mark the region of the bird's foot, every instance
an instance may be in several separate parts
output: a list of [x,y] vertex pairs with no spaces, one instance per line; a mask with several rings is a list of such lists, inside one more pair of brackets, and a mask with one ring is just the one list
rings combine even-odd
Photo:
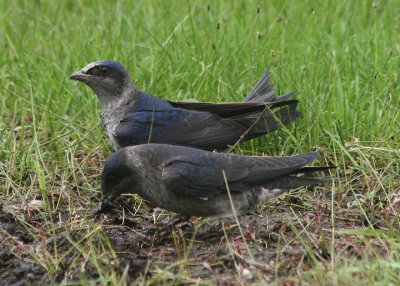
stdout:
[[192,219],[196,217],[184,216],[174,215],[166,222],[162,223],[158,223],[152,224],[148,226],[146,231],[145,234],[149,235],[153,235],[157,233],[161,236],[165,236],[170,234],[171,233],[175,230],[180,230],[181,232],[183,228],[193,228],[193,224]]

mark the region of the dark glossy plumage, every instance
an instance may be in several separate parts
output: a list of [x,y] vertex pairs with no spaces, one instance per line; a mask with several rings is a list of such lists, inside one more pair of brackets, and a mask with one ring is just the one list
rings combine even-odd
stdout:
[[111,61],[98,61],[88,65],[81,70],[71,75],[71,79],[84,82],[93,89],[101,102],[103,122],[108,136],[115,151],[122,147],[147,143],[160,143],[189,146],[209,150],[220,150],[234,144],[262,114],[262,119],[248,133],[244,140],[248,140],[277,129],[280,123],[287,124],[301,115],[296,109],[298,101],[289,99],[293,94],[276,97],[273,93],[272,86],[269,82],[269,71],[265,72],[256,86],[245,99],[245,102],[235,103],[219,103],[175,102],[161,99],[152,95],[137,90],[134,86],[126,69],[118,63]]

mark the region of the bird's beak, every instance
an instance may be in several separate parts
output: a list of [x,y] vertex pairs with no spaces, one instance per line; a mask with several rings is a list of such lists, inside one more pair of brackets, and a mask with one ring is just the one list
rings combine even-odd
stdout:
[[100,207],[103,211],[107,212],[113,209],[117,209],[119,204],[118,203],[118,202],[112,199],[108,198],[106,198],[102,197],[101,200]]
[[70,75],[69,79],[74,80],[80,81],[84,81],[86,78],[88,76],[81,71],[77,71]]
[[101,200],[100,206],[100,210],[103,212],[109,212],[113,209],[119,208],[118,207],[118,205],[114,202],[107,200],[103,200],[102,202]]

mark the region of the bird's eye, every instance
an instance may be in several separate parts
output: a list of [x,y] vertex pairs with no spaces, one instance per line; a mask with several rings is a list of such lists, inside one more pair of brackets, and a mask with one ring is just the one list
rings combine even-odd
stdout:
[[110,69],[106,67],[101,67],[100,70],[102,75],[108,75],[110,73]]

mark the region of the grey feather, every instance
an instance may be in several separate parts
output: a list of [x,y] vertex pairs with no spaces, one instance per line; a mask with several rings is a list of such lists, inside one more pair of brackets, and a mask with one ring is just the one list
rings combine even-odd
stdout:
[[[187,147],[157,144],[147,144],[123,148],[111,156],[106,162],[102,176],[102,191],[104,204],[122,193],[136,193],[156,206],[175,212],[188,215],[197,215],[204,216],[229,214],[231,210],[227,189],[227,184],[234,201],[234,205],[238,213],[250,211],[263,201],[292,188],[303,186],[328,183],[331,178],[307,177],[295,176],[295,172],[309,173],[315,169],[303,166],[313,161],[318,155],[317,151],[299,155],[286,157],[273,157],[249,156],[212,152]],[[330,167],[316,167],[318,171],[324,170]]]

